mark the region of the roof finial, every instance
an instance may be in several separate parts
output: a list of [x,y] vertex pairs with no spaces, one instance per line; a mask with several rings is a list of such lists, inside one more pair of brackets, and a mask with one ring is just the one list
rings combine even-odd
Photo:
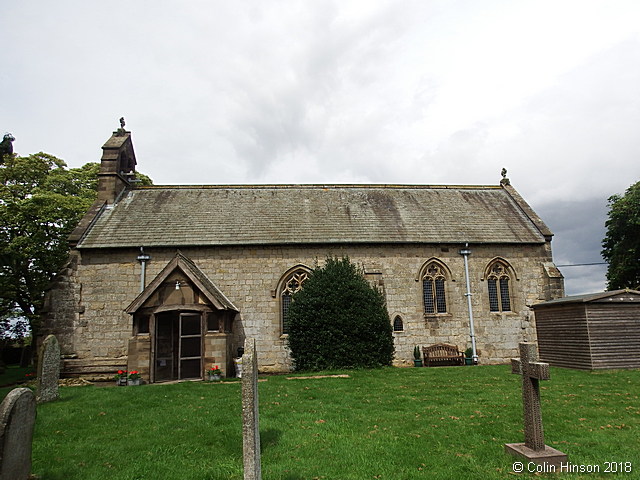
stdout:
[[510,181],[507,177],[507,170],[506,168],[502,168],[501,173],[502,178],[500,182],[501,185],[510,185]]
[[122,117],[119,119],[120,127],[115,133],[116,136],[120,137],[125,135],[126,131],[124,127],[125,127],[125,121],[124,117]]

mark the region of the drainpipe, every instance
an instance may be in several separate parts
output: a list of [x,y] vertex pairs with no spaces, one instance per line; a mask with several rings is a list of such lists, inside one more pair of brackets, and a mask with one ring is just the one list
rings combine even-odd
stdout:
[[473,314],[471,297],[472,295],[470,287],[469,271],[468,266],[468,256],[472,253],[467,242],[464,248],[458,252],[463,256],[464,260],[465,271],[466,287],[467,292],[464,294],[467,298],[469,317],[470,335],[472,347],[472,352],[473,364],[476,365],[478,364],[478,358],[476,348]]
[[141,268],[140,291],[144,291],[146,280],[145,282],[146,272],[146,262],[150,260],[150,255],[144,253],[143,247],[140,247],[140,253],[136,259],[141,263]]

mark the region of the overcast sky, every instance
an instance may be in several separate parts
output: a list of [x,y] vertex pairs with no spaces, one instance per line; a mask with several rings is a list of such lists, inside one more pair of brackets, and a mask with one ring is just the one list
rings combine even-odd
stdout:
[[[600,253],[609,196],[640,180],[640,1],[592,0],[328,1],[107,1],[4,1],[0,21],[0,92],[0,130],[15,135],[14,150],[21,155],[44,151],[64,159],[71,168],[100,159],[101,148],[123,115],[132,134],[139,168],[158,184],[319,183],[499,184],[501,167],[506,167],[512,184],[552,228],[556,265],[603,262]],[[562,268],[568,295],[604,290],[604,266]]]

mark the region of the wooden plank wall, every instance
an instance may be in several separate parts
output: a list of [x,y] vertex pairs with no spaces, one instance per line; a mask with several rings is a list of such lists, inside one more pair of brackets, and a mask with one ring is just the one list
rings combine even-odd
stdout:
[[589,370],[593,368],[591,356],[589,334],[587,326],[587,318],[584,304],[566,304],[540,308],[534,309],[535,315],[540,360],[554,366]]
[[640,303],[588,303],[587,312],[593,369],[622,368],[640,368]]

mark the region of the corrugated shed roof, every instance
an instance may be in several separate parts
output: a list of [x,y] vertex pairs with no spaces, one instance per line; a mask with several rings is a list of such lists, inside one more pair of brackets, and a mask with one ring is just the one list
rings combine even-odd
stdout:
[[542,243],[550,232],[539,218],[530,218],[532,210],[518,195],[515,199],[505,188],[497,186],[457,187],[449,186],[333,185],[252,185],[248,186],[164,186],[144,187],[128,192],[115,206],[103,210],[78,244],[78,248],[110,248],[114,247],[288,244],[391,243]]
[[596,302],[614,303],[631,302],[640,302],[640,291],[628,289],[622,289],[620,290],[610,291],[587,294],[568,296],[539,303],[531,306],[535,309],[542,307],[553,306],[561,304],[589,303]]

